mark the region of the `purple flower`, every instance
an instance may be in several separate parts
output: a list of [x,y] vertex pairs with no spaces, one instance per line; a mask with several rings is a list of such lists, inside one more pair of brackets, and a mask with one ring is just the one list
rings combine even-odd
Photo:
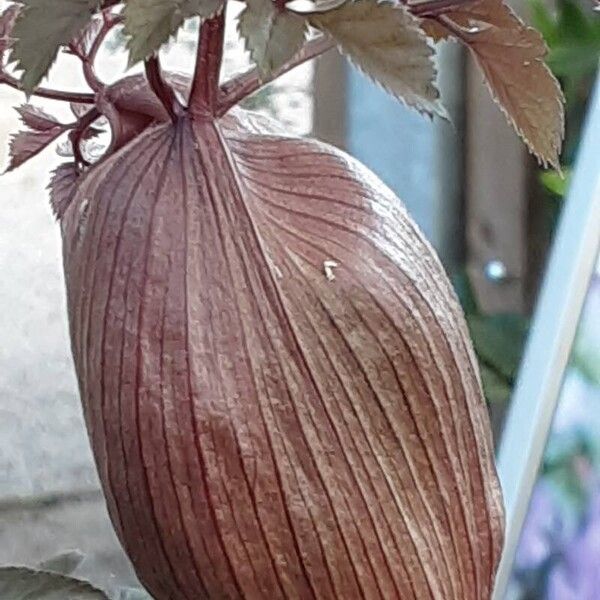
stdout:
[[[552,427],[550,442],[558,436],[573,436],[576,432],[589,429],[597,424],[596,420],[590,413],[590,406],[591,402],[600,398],[599,392],[575,369],[569,368],[566,373]],[[594,407],[598,406],[595,402]]]
[[521,536],[515,559],[515,568],[518,573],[539,568],[550,556],[560,544],[559,538],[562,527],[560,513],[553,499],[552,489],[541,479],[536,485],[533,492],[528,512]]
[[577,535],[567,544],[561,561],[556,564],[549,577],[548,584],[547,600],[597,600],[600,596],[600,488],[597,488],[591,498],[588,512]]

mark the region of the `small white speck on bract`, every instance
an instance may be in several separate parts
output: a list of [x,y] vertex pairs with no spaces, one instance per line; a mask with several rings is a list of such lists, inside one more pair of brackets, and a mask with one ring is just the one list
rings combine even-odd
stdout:
[[283,274],[281,270],[277,265],[270,254],[267,254],[267,258],[270,268],[271,266],[272,271],[276,278],[280,280],[283,279]]
[[326,279],[331,282],[335,280],[335,275],[333,269],[339,266],[339,263],[333,260],[329,259],[323,262],[323,268]]
[[273,270],[277,279],[283,279],[283,275],[281,271],[277,265],[273,265]]

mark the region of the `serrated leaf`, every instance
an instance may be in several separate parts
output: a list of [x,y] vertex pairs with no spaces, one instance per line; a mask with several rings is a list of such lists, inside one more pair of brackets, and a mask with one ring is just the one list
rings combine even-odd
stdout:
[[356,0],[324,13],[313,13],[308,17],[311,24],[333,38],[340,48],[358,68],[403,102],[421,112],[445,116],[445,112],[439,100],[439,93],[435,84],[436,72],[434,61],[434,50],[420,26],[417,18],[410,14],[404,6],[390,3],[381,3],[374,0]]
[[450,21],[449,31],[470,49],[484,75],[491,93],[510,123],[542,164],[559,168],[559,155],[564,135],[564,98],[558,82],[544,62],[547,51],[546,45],[538,32],[524,24],[508,7],[497,0],[487,0],[469,5],[463,9],[449,12],[444,17]]
[[39,107],[29,104],[24,104],[15,109],[19,114],[22,121],[29,128],[36,131],[47,131],[61,125],[57,119]]
[[244,9],[239,16],[238,30],[245,43],[245,46],[263,77],[266,78],[273,72],[290,60],[301,48],[305,40],[307,29],[306,19],[302,16],[288,10],[279,8],[272,0],[248,0]]
[[53,0],[49,2],[45,0],[21,0],[22,7],[13,29],[14,40],[10,58],[11,62],[15,62],[18,69],[22,70],[21,84],[24,92],[31,93],[47,73],[54,61],[60,47],[69,43],[88,23],[98,3],[98,0]]
[[0,59],[2,58],[2,54],[12,45],[12,31],[16,20],[20,10],[20,6],[16,4],[12,4],[3,11],[0,15]]
[[21,131],[11,137],[9,145],[9,151],[10,161],[8,166],[6,172],[13,170],[42,151],[51,143],[57,139],[65,130],[64,126],[60,125],[43,131]]
[[[78,180],[79,174],[77,167],[74,162],[62,164],[53,171],[50,183],[48,187],[50,194],[50,202],[52,210],[57,220],[61,219],[69,205],[76,191],[76,185]],[[54,570],[49,567],[48,570]]]
[[[38,569],[44,571],[48,571],[65,575],[69,575],[74,572],[84,559],[85,557],[83,553],[77,550],[72,550],[64,552],[45,560],[38,564]],[[61,165],[54,173],[53,181],[55,180],[57,172],[66,165]]]
[[129,64],[132,65],[149,57],[168,41],[170,37],[176,34],[186,19],[196,16],[207,18],[218,12],[222,6],[224,0],[128,0],[125,5],[124,15],[125,23],[125,31],[128,36]]
[[105,594],[87,582],[56,573],[44,571],[23,567],[0,567],[0,598],[10,600],[109,600]]

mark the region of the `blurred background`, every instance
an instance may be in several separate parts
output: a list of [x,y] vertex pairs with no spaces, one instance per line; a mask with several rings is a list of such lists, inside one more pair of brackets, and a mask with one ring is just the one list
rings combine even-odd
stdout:
[[[541,172],[494,105],[474,64],[456,44],[440,45],[440,86],[452,123],[428,120],[404,108],[332,52],[289,73],[247,101],[247,107],[275,117],[300,134],[310,134],[342,147],[366,164],[397,192],[442,258],[465,310],[477,352],[496,440],[500,438],[552,237],[560,215],[600,54],[600,17],[589,0],[521,0],[512,6],[542,32],[550,48],[549,64],[563,84],[567,100],[567,138],[562,160],[564,177],[552,171]],[[136,583],[109,524],[86,437],[69,349],[59,229],[52,216],[45,189],[51,168],[65,160],[50,149],[0,180],[0,315],[0,564],[32,564],[62,551],[77,547],[88,557],[78,572],[108,590]],[[600,598],[600,562],[600,262],[588,296],[559,403],[559,408],[518,552],[510,594],[511,600]],[[8,136],[20,127],[14,107],[24,102],[24,95],[0,85],[0,164],[6,165]],[[163,56],[166,68],[190,72],[193,58],[196,23],[192,22]],[[100,53],[100,76],[112,82],[124,71],[126,62],[117,30]],[[232,3],[226,46],[225,77],[248,67],[248,58],[235,36],[236,3]],[[51,74],[49,87],[86,89],[74,58],[64,56]],[[59,117],[69,119],[69,108],[49,100],[39,104]]]

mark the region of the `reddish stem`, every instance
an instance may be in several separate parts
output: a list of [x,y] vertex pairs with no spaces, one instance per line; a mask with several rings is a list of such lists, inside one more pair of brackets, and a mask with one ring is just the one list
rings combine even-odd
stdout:
[[118,18],[110,18],[105,12],[103,15],[104,23],[93,42],[88,55],[83,62],[83,67],[84,75],[89,86],[95,91],[99,91],[104,88],[104,86],[97,76],[95,70],[95,60],[98,52],[104,40],[109,32],[118,22]]
[[111,29],[122,21],[121,15],[111,15],[109,9],[104,9],[102,13],[103,24],[93,41],[87,54],[81,52],[75,43],[68,44],[70,51],[81,60],[84,75],[86,82],[93,91],[98,92],[105,88],[103,83],[97,76],[95,70],[95,60],[98,52],[104,40]]
[[431,16],[432,19],[436,21],[444,27],[460,41],[467,44],[467,38],[466,33],[462,27],[456,23],[450,18],[443,14]]
[[81,142],[86,131],[94,121],[100,117],[101,115],[98,109],[94,107],[80,118],[71,132],[70,132],[69,137],[72,147],[75,162],[79,165],[87,165],[89,164],[84,158],[81,151]]
[[219,80],[223,51],[224,30],[225,22],[225,6],[218,15],[202,22],[200,29],[196,63],[189,100],[189,109],[192,114],[205,113],[215,114],[220,93]]
[[157,56],[153,56],[145,61],[145,71],[148,82],[151,88],[164,107],[173,122],[175,122],[177,113],[178,101],[171,87],[163,79],[159,60]]
[[104,36],[101,31],[95,40],[89,55],[86,55],[80,52],[74,43],[69,44],[69,51],[81,61],[84,77],[89,87],[95,92],[100,91],[104,86],[96,75],[94,67],[94,58],[100,44],[96,47],[96,42],[101,41]]
[[413,15],[423,18],[427,17],[432,18],[450,11],[463,8],[467,5],[474,4],[480,0],[424,0],[426,1],[410,3],[410,2],[405,5]]
[[[38,87],[30,95],[55,100],[85,104],[95,104],[95,94],[85,93],[69,92]],[[23,91],[20,83],[18,79],[0,70],[0,84],[5,84],[18,90]]]
[[329,38],[325,36],[320,37],[310,40],[292,59],[274,72],[268,80],[262,79],[258,70],[254,68],[236,77],[222,86],[221,91],[221,97],[218,104],[216,112],[217,116],[221,116],[246,97],[256,92],[263,86],[297,66],[311,59],[316,57],[334,47],[335,43]]

